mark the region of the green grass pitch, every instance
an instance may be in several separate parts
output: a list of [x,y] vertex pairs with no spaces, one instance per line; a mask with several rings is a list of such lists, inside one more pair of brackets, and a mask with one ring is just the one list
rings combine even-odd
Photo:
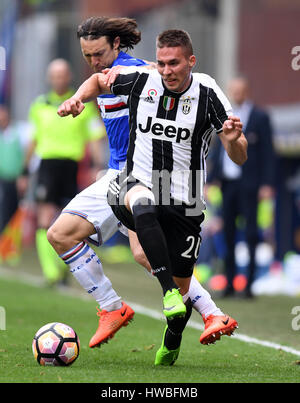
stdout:
[[[165,325],[163,320],[156,320],[140,314],[136,314],[133,322],[128,326],[120,330],[110,342],[99,349],[90,349],[87,344],[97,325],[94,301],[69,296],[55,290],[42,287],[30,286],[18,280],[0,277],[0,305],[6,309],[6,330],[0,330],[0,383],[68,383],[72,382],[91,383],[163,383],[242,382],[298,382],[300,377],[300,368],[296,357],[288,353],[240,341],[226,336],[214,346],[202,346],[199,342],[200,331],[189,328],[185,330],[179,358],[173,367],[154,367],[155,352],[160,346],[162,333]],[[41,367],[34,359],[31,348],[32,339],[35,333],[42,325],[54,321],[63,322],[73,327],[80,339],[81,345],[79,357],[71,367]]]

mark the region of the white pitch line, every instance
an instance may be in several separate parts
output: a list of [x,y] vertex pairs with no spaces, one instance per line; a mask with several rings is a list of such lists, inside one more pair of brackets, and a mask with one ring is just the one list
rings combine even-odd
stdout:
[[[275,349],[280,351],[284,351],[300,357],[300,351],[293,348],[276,343],[265,340],[261,340],[250,336],[238,333],[234,333],[233,340],[239,340],[251,344],[255,344],[266,347]],[[162,313],[132,302],[127,302],[137,313],[145,315],[155,319],[165,319]],[[203,325],[195,321],[188,321],[187,327],[203,331],[204,327]]]
[[[272,348],[279,351],[283,351],[294,355],[300,357],[300,351],[288,346],[283,345],[265,340],[261,340],[247,335],[238,333],[234,333],[232,340],[239,340],[246,343],[250,344],[254,344],[269,348]],[[18,273],[14,274],[11,269],[8,269],[0,267],[0,275],[4,277],[17,277],[19,281],[21,281],[24,283],[38,287],[42,286],[44,283],[42,277],[18,271]],[[134,302],[126,302],[133,308],[135,312],[152,318],[158,320],[165,320],[163,313]],[[89,296],[82,292],[73,288],[69,287],[62,287],[57,290],[62,294],[80,298],[86,300],[92,300]],[[204,326],[196,321],[190,320],[186,326],[198,330],[203,331]]]

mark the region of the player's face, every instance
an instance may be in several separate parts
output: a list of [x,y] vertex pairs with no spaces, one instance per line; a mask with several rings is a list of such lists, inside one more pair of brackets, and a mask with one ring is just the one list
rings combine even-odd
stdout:
[[162,77],[164,84],[169,91],[178,92],[182,92],[189,86],[191,78],[191,72],[196,62],[195,55],[188,56],[186,53],[184,48],[180,46],[176,47],[169,47],[157,48],[157,67],[158,71]]
[[119,53],[119,38],[117,37],[114,42],[112,47],[105,36],[96,39],[92,40],[87,40],[83,38],[80,38],[80,43],[82,52],[85,59],[94,72],[101,72],[103,69],[111,67],[112,64],[117,57]]

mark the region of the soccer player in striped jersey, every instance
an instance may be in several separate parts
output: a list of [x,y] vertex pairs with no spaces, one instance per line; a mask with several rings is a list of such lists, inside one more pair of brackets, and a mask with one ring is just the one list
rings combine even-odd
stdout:
[[[99,327],[89,342],[90,347],[98,346],[112,337],[114,333],[131,319],[133,315],[133,311],[117,294],[103,271],[102,264],[93,249],[86,243],[85,239],[100,245],[112,236],[118,229],[119,222],[113,214],[106,197],[109,182],[125,164],[129,136],[128,107],[121,97],[110,94],[105,94],[97,97],[99,107],[107,132],[111,154],[107,173],[102,178],[75,197],[66,207],[61,215],[48,232],[48,238],[53,247],[69,267],[70,271],[82,286],[99,304],[101,309],[98,313],[99,317]],[[120,50],[124,48],[132,48],[141,38],[134,19],[123,18],[91,17],[79,26],[78,31],[83,56],[94,72],[99,72],[108,67],[145,65],[144,61],[136,59]],[[206,291],[195,278],[191,279],[190,296],[196,310],[207,316],[211,314],[222,314]],[[135,260],[151,271],[150,265],[147,260],[134,232],[129,231],[129,238]]]
[[[108,172],[103,178],[75,197],[48,232],[48,238],[54,248],[69,267],[72,274],[89,294],[94,297],[101,307],[98,329],[90,341],[90,347],[98,346],[110,338],[121,326],[126,325],[133,314],[133,310],[117,295],[109,280],[104,274],[102,265],[96,254],[90,246],[86,244],[85,239],[101,244],[116,232],[119,224],[107,202],[106,196],[109,180],[115,176],[124,165],[129,136],[128,115],[128,107],[120,97],[109,94],[97,97],[99,106],[106,128],[109,140],[111,155]],[[84,22],[78,30],[83,56],[94,71],[98,72],[109,66],[120,66],[141,65],[145,64],[142,60],[136,59],[123,52],[119,48],[130,48],[140,40],[140,34],[137,30],[135,21],[127,18],[117,18],[93,17]],[[197,311],[206,316],[222,314],[206,291],[193,276],[190,287],[189,295]],[[129,238],[135,260],[151,271],[150,265],[147,260],[134,232],[129,231]],[[206,343],[206,337],[201,343]]]
[[[137,68],[120,74],[111,88],[107,84],[107,80],[102,74],[94,75],[81,86],[73,97],[62,104],[58,111],[61,117],[71,114],[75,117],[84,109],[84,101],[101,93],[111,93],[123,96],[129,107],[130,115],[130,140],[127,156],[127,164],[117,179],[112,181],[108,193],[108,199],[116,216],[129,228],[135,231],[153,270],[162,287],[164,295],[164,311],[168,323],[164,333],[162,345],[156,356],[156,364],[171,365],[178,357],[182,333],[191,313],[189,294],[193,266],[197,258],[200,244],[200,225],[203,220],[203,187],[205,180],[205,161],[213,129],[217,132],[230,158],[239,164],[243,164],[247,158],[247,142],[242,132],[242,126],[238,117],[230,116],[231,106],[225,96],[211,77],[201,74],[191,74],[196,61],[189,36],[184,30],[169,30],[159,36],[157,44],[157,71],[147,71]],[[238,323],[227,315],[209,315],[204,317],[205,329],[199,340],[206,344],[219,339],[222,334],[231,334]],[[178,286],[183,297],[178,293]]]

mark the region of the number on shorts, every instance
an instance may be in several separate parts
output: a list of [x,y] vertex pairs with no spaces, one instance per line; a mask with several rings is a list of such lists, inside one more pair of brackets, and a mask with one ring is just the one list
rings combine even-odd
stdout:
[[197,238],[193,236],[189,236],[186,238],[186,242],[190,243],[190,244],[187,250],[182,253],[181,256],[186,258],[190,259],[194,256],[195,259],[199,258],[198,257],[200,245],[200,237]]

